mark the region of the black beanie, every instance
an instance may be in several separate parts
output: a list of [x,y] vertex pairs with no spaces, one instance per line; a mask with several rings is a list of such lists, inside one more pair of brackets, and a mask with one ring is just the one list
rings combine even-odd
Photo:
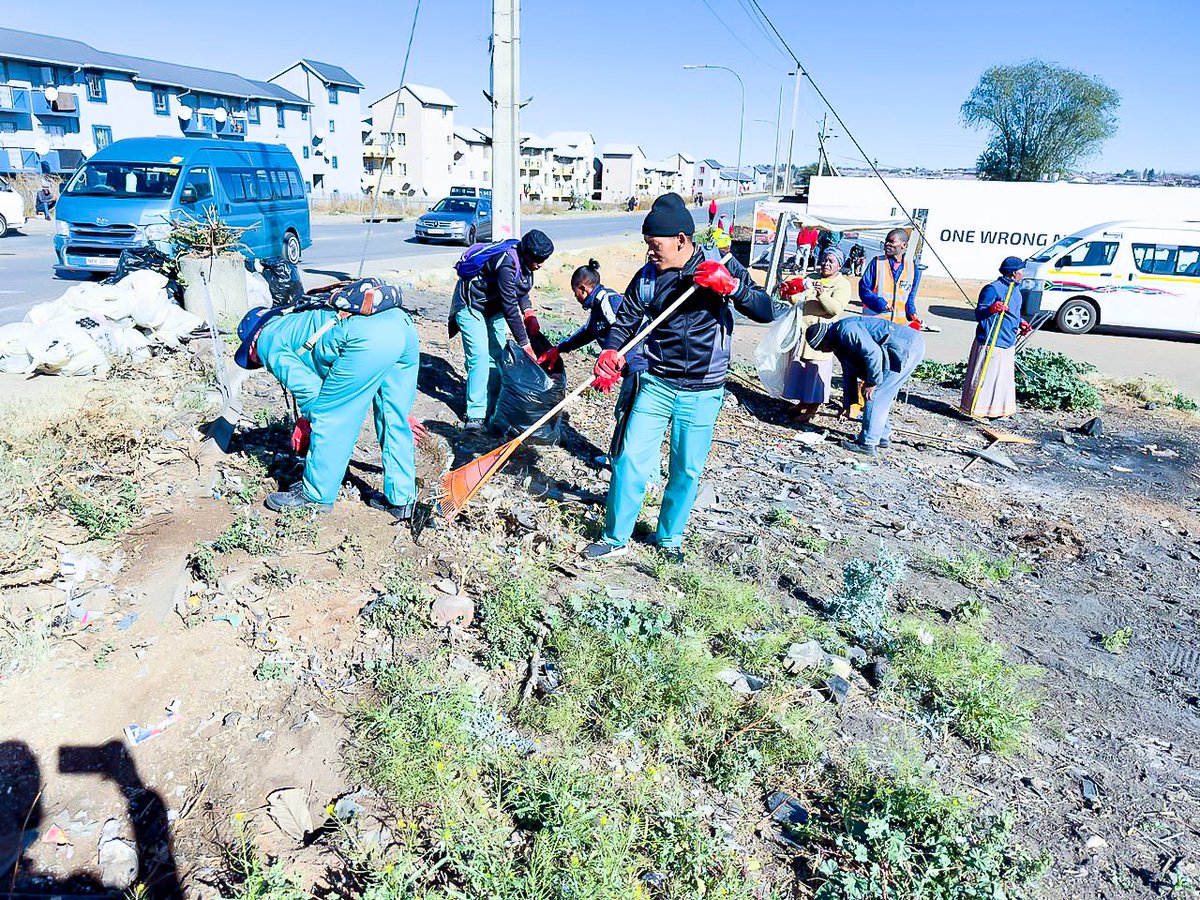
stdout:
[[550,238],[542,231],[534,229],[527,232],[521,240],[520,247],[523,253],[530,259],[536,262],[543,262],[553,254],[554,246]]
[[668,237],[677,235],[681,233],[689,236],[693,235],[695,228],[694,220],[681,196],[675,193],[667,193],[656,198],[644,220],[642,230],[644,236]]

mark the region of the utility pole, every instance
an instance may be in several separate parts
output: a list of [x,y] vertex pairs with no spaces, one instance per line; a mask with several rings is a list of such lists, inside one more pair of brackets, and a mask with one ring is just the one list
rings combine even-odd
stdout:
[[782,110],[782,103],[783,89],[781,85],[779,92],[777,107],[777,115],[775,123],[775,133],[774,152],[772,170],[772,181],[770,195],[772,198],[778,194],[779,186],[778,170],[779,160],[780,129]]
[[784,195],[792,195],[793,157],[800,86],[801,71],[797,61],[797,68],[793,75],[795,79],[790,133],[788,142],[787,165],[785,177]]
[[519,23],[520,0],[493,0],[493,32],[491,42],[492,151],[493,223],[492,241],[520,237],[521,219],[519,168],[520,144],[519,109],[520,38]]
[[821,128],[818,133],[819,156],[818,163],[818,176],[823,176],[826,159],[826,153],[824,141],[826,136],[825,134],[827,125],[827,114],[823,114]]

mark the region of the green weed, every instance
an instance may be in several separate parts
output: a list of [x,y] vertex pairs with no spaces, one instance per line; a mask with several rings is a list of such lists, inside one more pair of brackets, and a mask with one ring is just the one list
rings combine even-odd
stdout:
[[798,521],[792,513],[781,507],[772,507],[765,516],[765,521],[767,525],[774,527],[779,527],[787,529],[791,529],[798,526]]
[[962,362],[943,363],[927,359],[920,363],[914,371],[912,377],[917,380],[947,387],[961,387],[966,373],[966,364]]
[[51,616],[47,613],[33,614],[19,618],[15,615],[16,610],[8,611],[0,608],[0,677],[6,677],[32,666],[41,660],[49,649],[53,632]]
[[988,558],[978,551],[967,549],[952,557],[932,557],[933,568],[936,573],[967,586],[976,586],[1006,582],[1019,574],[1029,574],[1033,569],[1013,556]]
[[881,547],[875,562],[859,558],[850,559],[843,567],[843,592],[830,600],[828,607],[830,617],[853,637],[870,645],[884,645],[887,641],[889,605],[892,590],[907,574],[907,562],[905,558],[891,553]]
[[212,543],[212,549],[218,553],[228,553],[237,550],[242,550],[253,556],[264,556],[273,552],[276,548],[276,544],[260,516],[255,513],[245,513],[228,526]]
[[1129,646],[1134,633],[1132,628],[1128,627],[1123,627],[1110,632],[1106,633],[1101,636],[1101,644],[1106,651],[1112,654],[1122,654]]
[[256,667],[253,673],[254,678],[259,682],[276,681],[290,681],[295,668],[295,663],[289,660],[283,660],[270,657],[261,661]]
[[402,560],[382,579],[383,593],[364,608],[363,617],[368,626],[385,632],[393,637],[402,637],[416,633],[424,621],[430,601],[428,589],[424,582],[416,573],[412,564]]
[[529,657],[532,652],[540,625],[545,615],[544,593],[548,578],[548,570],[535,564],[527,564],[519,570],[493,574],[492,589],[480,596],[481,627],[488,641],[485,660],[488,666],[495,668],[512,661]]
[[84,490],[63,486],[59,492],[59,501],[66,512],[80,525],[85,528],[92,539],[109,540],[129,529],[141,509],[137,485],[129,479],[124,479],[114,492],[93,488]]
[[255,577],[255,581],[261,586],[271,590],[282,590],[293,585],[299,576],[296,570],[267,562],[263,566],[262,571]]
[[261,494],[268,475],[267,467],[258,459],[252,456],[248,456],[243,459],[244,470],[237,475],[241,483],[239,487],[235,481],[230,481],[227,474],[225,484],[229,491],[227,495],[230,501],[243,505],[255,502]]
[[726,570],[705,568],[694,565],[680,566],[663,560],[656,565],[655,575],[660,582],[676,590],[681,595],[674,602],[674,611],[681,627],[703,637],[734,635],[763,623],[770,615],[771,609],[768,603],[760,597],[754,585],[742,581]]
[[1099,393],[1095,387],[1080,376],[1096,371],[1092,364],[1074,360],[1060,353],[1039,348],[1021,350],[1017,355],[1016,392],[1019,401],[1037,408],[1070,411],[1097,408],[1100,404]]
[[207,543],[199,543],[188,556],[187,561],[188,569],[196,580],[209,585],[216,585],[219,579],[219,572],[216,562],[216,555],[212,545]]
[[96,668],[102,670],[107,668],[109,664],[109,658],[116,650],[115,644],[111,641],[105,641],[96,651],[93,656],[93,662]]
[[922,707],[937,724],[944,724],[969,743],[984,749],[1003,753],[1015,750],[1022,742],[1040,702],[1037,692],[1031,689],[1029,682],[1039,672],[1035,667],[1011,665],[1003,660],[1003,646],[988,641],[972,626],[941,627],[932,623],[909,622],[902,627],[894,645],[892,659],[897,689]]
[[1195,412],[1200,411],[1200,402],[1182,393],[1177,392],[1172,395],[1170,401],[1170,405],[1175,409],[1188,412]]
[[286,866],[279,862],[269,865],[260,857],[253,845],[253,838],[248,828],[239,822],[233,847],[227,853],[230,866],[237,882],[231,900],[309,900],[310,896],[289,873]]

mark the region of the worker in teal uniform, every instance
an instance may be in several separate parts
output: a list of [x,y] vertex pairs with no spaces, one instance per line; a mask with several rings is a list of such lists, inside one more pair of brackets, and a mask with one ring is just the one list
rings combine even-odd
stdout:
[[329,511],[335,502],[368,409],[373,408],[376,433],[383,451],[383,492],[369,497],[368,503],[402,521],[412,517],[416,496],[413,424],[408,417],[415,399],[419,361],[418,336],[410,315],[399,306],[370,315],[347,315],[332,309],[314,309],[273,316],[253,334],[246,336],[238,353],[264,365],[294,397],[301,417],[293,447],[306,453],[303,480],[289,490],[269,494],[265,504],[274,511],[303,508]]

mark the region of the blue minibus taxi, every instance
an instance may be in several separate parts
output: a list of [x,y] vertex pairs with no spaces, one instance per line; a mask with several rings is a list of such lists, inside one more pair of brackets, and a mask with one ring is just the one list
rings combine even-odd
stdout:
[[292,152],[285,145],[186,138],[153,137],[119,140],[97,152],[80,167],[62,191],[56,211],[55,268],[58,273],[109,273],[115,270],[122,250],[152,244],[169,253],[170,222],[189,217],[204,217],[211,207],[227,225],[251,229],[242,235],[243,253],[254,258],[281,256],[298,263],[303,249],[311,245],[310,215],[304,182]]

